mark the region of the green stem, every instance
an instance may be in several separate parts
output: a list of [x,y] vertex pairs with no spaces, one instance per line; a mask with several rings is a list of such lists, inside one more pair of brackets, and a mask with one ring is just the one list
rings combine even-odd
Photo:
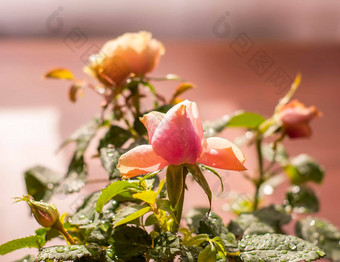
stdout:
[[60,220],[59,220],[51,227],[59,231],[65,238],[68,242],[69,244],[73,245],[77,244],[76,243],[72,237],[66,230],[62,224]]
[[259,201],[259,196],[260,188],[264,181],[264,174],[263,163],[263,157],[261,145],[262,145],[262,137],[257,137],[256,140],[256,147],[258,160],[259,168],[259,177],[258,182],[257,180],[255,184],[256,188],[254,198],[254,210],[257,210]]

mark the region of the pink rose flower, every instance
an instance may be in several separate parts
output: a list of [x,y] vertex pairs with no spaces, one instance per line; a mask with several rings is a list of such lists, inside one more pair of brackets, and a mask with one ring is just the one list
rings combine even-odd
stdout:
[[154,70],[158,63],[160,58],[165,52],[165,50],[162,43],[152,38],[152,33],[142,31],[138,33],[126,33],[113,40],[106,42],[98,54],[90,57],[90,65],[84,68],[85,72],[97,78],[106,85],[118,85],[127,77],[132,73],[138,76],[142,76]]
[[283,106],[279,111],[278,115],[281,121],[284,132],[291,138],[296,138],[311,137],[311,129],[309,123],[313,118],[321,116],[321,112],[317,110],[318,109],[314,106],[307,107],[301,103],[297,100],[294,100],[289,103]]
[[192,164],[199,163],[216,168],[240,171],[246,170],[243,164],[245,159],[242,153],[238,147],[226,139],[215,137],[205,139],[204,136],[203,126],[197,108],[196,103],[186,100],[172,107],[166,114],[158,112],[152,112],[144,115],[141,119],[148,131],[150,145],[140,145],[122,155],[119,160],[118,166],[123,178],[128,178],[143,174],[154,172],[163,168],[169,165]]

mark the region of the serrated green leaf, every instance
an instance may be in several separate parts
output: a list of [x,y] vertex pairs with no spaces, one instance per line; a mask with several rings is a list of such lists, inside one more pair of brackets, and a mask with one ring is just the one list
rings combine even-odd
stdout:
[[158,199],[156,200],[157,208],[162,210],[168,212],[168,214],[172,216],[172,218],[176,221],[174,222],[178,223],[176,216],[171,207],[170,202],[169,200],[163,199]]
[[95,215],[95,206],[98,199],[100,195],[100,192],[94,192],[85,198],[82,205],[78,208],[76,213],[68,219],[68,222],[72,225],[78,226],[82,226],[90,224],[94,219]]
[[184,175],[184,167],[181,165],[175,166],[177,165],[170,165],[167,167],[166,178],[166,185],[168,197],[170,201],[171,207],[175,208],[179,201],[183,193],[184,189],[184,181],[183,177]]
[[88,259],[96,261],[100,261],[101,254],[102,250],[97,246],[72,245],[68,245],[70,246],[55,246],[44,248],[40,250],[38,255],[37,258],[38,261],[54,260],[63,261],[69,261],[69,260],[73,261],[79,259]]
[[54,188],[59,185],[61,181],[62,175],[52,170],[42,166],[37,165],[25,171],[24,175],[25,179],[27,193],[33,197],[37,201],[43,200],[45,202],[49,200],[53,194]]
[[299,213],[313,213],[318,211],[319,209],[319,202],[314,190],[310,187],[306,186],[300,186],[294,185],[289,188],[287,193],[286,194],[286,200],[287,204],[294,212]]
[[265,118],[262,116],[258,114],[250,112],[242,112],[231,117],[228,123],[227,122],[227,127],[241,127],[251,129],[256,129],[259,125],[265,121]]
[[206,234],[199,234],[189,239],[185,244],[187,246],[198,246],[204,242],[207,241],[209,241],[209,236]]
[[296,234],[300,237],[316,245],[325,250],[327,257],[333,261],[340,262],[340,232],[336,226],[325,220],[312,217],[309,217],[304,219],[297,222],[296,227]]
[[209,209],[204,207],[200,208],[195,208],[189,209],[187,213],[185,218],[188,225],[190,229],[195,231],[195,233],[199,234],[198,227],[199,229],[200,221],[205,217],[206,217],[209,211]]
[[180,237],[176,235],[169,232],[165,232],[158,234],[156,238],[154,240],[154,247],[150,252],[151,257],[157,261],[174,261],[175,257],[180,253],[181,249],[181,242]]
[[121,210],[114,218],[114,219],[113,223],[115,227],[125,224],[134,220],[142,216],[150,211],[151,211],[151,207],[143,205],[132,205],[134,206],[129,206]]
[[228,228],[230,231],[238,237],[243,235],[254,234],[274,233],[275,232],[280,233],[282,225],[289,223],[291,219],[291,216],[285,213],[283,207],[277,206],[272,205],[253,212],[247,213],[243,213],[229,223]]
[[101,194],[97,200],[96,209],[97,212],[101,212],[105,204],[111,199],[120,193],[128,191],[129,189],[138,188],[138,186],[136,184],[130,183],[126,181],[118,181],[111,183],[109,186],[102,190]]
[[220,235],[222,232],[227,231],[228,231],[224,225],[223,222],[222,218],[216,214],[211,212],[207,218],[207,216],[203,216],[200,220],[199,222],[198,233],[200,234],[204,234],[202,233],[208,234],[210,238],[212,238]]
[[72,72],[67,69],[63,68],[55,68],[57,69],[53,69],[47,72],[45,75],[46,78],[63,79],[71,80],[74,79]]
[[196,182],[199,184],[206,194],[208,198],[209,202],[209,210],[211,209],[212,195],[212,193],[208,183],[203,174],[200,168],[197,164],[193,164],[195,165],[188,165],[186,166],[188,170],[192,175]]
[[312,181],[316,183],[321,184],[324,176],[324,170],[314,159],[307,155],[303,154],[301,154],[291,160],[291,164],[284,167],[284,169],[288,175],[290,179],[293,184],[299,184],[304,183],[310,181]]
[[55,191],[58,193],[64,193],[68,194],[72,193],[77,192],[84,186],[86,182],[87,172],[87,167],[84,158],[84,154],[90,142],[95,135],[100,125],[100,121],[98,118],[94,118],[71,135],[60,147],[61,148],[70,143],[75,142],[76,144],[76,149],[72,158],[69,165],[65,178],[63,182]]
[[239,247],[241,252],[240,256],[243,261],[252,262],[256,262],[260,261],[271,262],[283,261],[296,262],[304,261],[308,262],[310,261],[314,261],[324,256],[326,254],[321,249],[306,241],[294,236],[289,235],[273,234],[267,234],[263,235],[245,235],[239,243]]
[[100,158],[102,165],[109,175],[109,179],[113,179],[121,177],[121,174],[117,168],[116,168],[118,164],[118,161],[123,151],[119,150],[118,150],[113,147],[107,146],[109,147],[104,147],[100,148],[99,152]]
[[[116,256],[124,261],[129,261],[128,259],[139,256],[143,256],[151,248],[152,242],[151,238],[148,233],[140,228],[134,227],[122,226],[118,226],[120,227],[115,228],[113,235],[113,241],[112,246],[113,252]],[[129,260],[132,261],[138,261],[136,260]]]
[[200,252],[198,257],[197,262],[214,262],[216,261],[216,257],[217,253],[215,248],[214,245],[208,245],[203,249],[204,250]]
[[151,205],[152,207],[155,203],[157,198],[161,191],[163,187],[165,182],[164,179],[160,182],[158,190],[155,192],[151,190],[151,189],[140,192],[133,194],[133,198],[141,200]]
[[218,235],[217,237],[216,237],[210,240],[215,244],[215,247],[218,254],[222,257],[225,257],[227,255],[227,251],[225,246],[222,240]]
[[34,236],[30,236],[13,240],[7,242],[1,245],[0,246],[0,255],[4,255],[19,249],[26,248],[40,248],[45,245],[45,241],[44,237],[36,235]]

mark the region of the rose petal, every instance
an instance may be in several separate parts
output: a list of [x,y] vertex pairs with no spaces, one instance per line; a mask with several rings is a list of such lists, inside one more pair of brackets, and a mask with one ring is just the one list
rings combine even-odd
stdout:
[[285,127],[285,132],[289,137],[293,139],[296,138],[304,138],[304,137],[308,138],[310,137],[312,132],[310,127],[309,127],[308,123],[303,123],[299,124],[292,125]]
[[201,154],[203,149],[203,139],[201,139],[201,131],[197,130],[200,122],[199,116],[197,112],[193,112],[194,105],[190,101],[185,101],[176,105],[165,114],[164,118],[156,129],[152,138],[152,147],[157,154],[172,164],[176,165],[184,163],[193,164],[195,163]]
[[246,170],[243,164],[245,159],[242,153],[238,147],[226,139],[217,137],[212,137],[207,139],[207,146],[198,162],[205,165],[217,168],[225,169],[230,170],[242,171]]
[[164,118],[164,114],[159,112],[154,111],[147,114],[140,118],[140,121],[143,123],[147,130],[148,131],[149,141],[150,145],[152,142],[152,138],[156,129]]
[[119,162],[117,167],[121,173],[123,178],[128,178],[143,174],[154,172],[163,168],[170,164],[154,152],[151,145],[141,145],[132,149],[123,155],[119,158]]

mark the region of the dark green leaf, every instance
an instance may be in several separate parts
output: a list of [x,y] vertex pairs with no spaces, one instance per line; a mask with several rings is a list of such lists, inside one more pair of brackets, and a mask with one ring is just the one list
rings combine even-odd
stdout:
[[209,185],[204,176],[200,168],[197,164],[193,164],[195,165],[188,165],[186,166],[188,170],[192,175],[196,182],[199,184],[206,194],[208,198],[209,202],[209,210],[211,209],[212,195]]
[[118,126],[111,126],[105,135],[100,141],[99,145],[98,150],[103,147],[106,147],[110,145],[116,147],[114,148],[119,148],[124,145],[127,140],[131,137],[131,133],[129,131]]
[[197,246],[193,246],[187,247],[188,246],[183,246],[181,252],[181,262],[197,262],[197,258],[199,254],[202,250],[202,248]]
[[155,224],[158,223],[158,219],[156,217],[154,213],[150,214],[152,215],[149,215],[145,221],[145,226],[150,226]]
[[172,207],[175,208],[179,201],[184,191],[184,177],[183,179],[184,173],[184,167],[181,165],[175,166],[177,165],[169,165],[167,169],[166,176],[166,186],[169,200]]
[[223,222],[222,218],[218,216],[218,215],[214,213],[210,213],[208,217],[206,216],[202,217],[200,221],[199,222],[198,233],[201,234],[208,234],[210,238],[212,238],[218,236],[223,232],[221,231],[228,231],[224,225]]
[[68,221],[71,225],[75,225],[79,226],[86,225],[90,224],[94,219],[95,213],[95,206],[100,194],[100,192],[97,192],[90,194],[84,201],[82,205],[78,208],[76,213],[68,219]]
[[300,186],[294,185],[289,188],[287,193],[286,196],[286,201],[288,206],[293,209],[294,212],[299,213],[313,213],[318,211],[319,209],[319,202],[317,197],[314,191],[311,187],[305,186]]
[[207,245],[199,254],[197,262],[216,262],[216,257],[217,253],[215,248],[214,245]]
[[260,261],[271,262],[283,261],[296,262],[304,261],[308,262],[310,261],[314,261],[324,256],[325,254],[322,250],[310,243],[297,237],[288,235],[272,234],[267,234],[263,235],[247,235],[240,241],[239,246],[241,252],[240,256],[243,261],[252,262],[256,262]]
[[296,225],[296,232],[298,236],[318,246],[326,251],[327,257],[335,261],[340,261],[340,232],[337,227],[325,220],[311,217],[298,221]]
[[321,184],[324,176],[324,170],[314,159],[307,155],[303,154],[301,154],[291,160],[291,164],[286,166],[284,168],[290,179],[293,184],[299,184],[304,183],[310,181],[312,181],[316,183]]
[[45,245],[45,241],[44,237],[36,235],[34,236],[30,236],[18,239],[12,240],[1,245],[0,246],[0,255],[4,255],[8,253],[12,252],[16,250],[28,247],[29,248],[40,248]]
[[124,261],[133,257],[139,256],[143,256],[151,247],[152,241],[148,233],[140,228],[134,227],[120,226],[115,229],[113,235],[113,240],[112,247],[113,251],[116,256]]
[[84,259],[88,259],[98,261],[100,261],[101,254],[102,250],[99,247],[95,246],[73,245],[70,245],[68,246],[55,246],[44,248],[39,251],[38,258],[37,256],[38,261],[55,260],[67,261],[71,260],[73,261],[80,258]]
[[256,129],[259,125],[265,121],[265,118],[262,116],[258,114],[250,112],[242,112],[231,117],[228,123],[227,124],[228,127],[242,127],[250,129]]
[[228,226],[229,230],[238,237],[243,235],[252,234],[257,234],[272,233],[277,232],[277,233],[281,232],[282,225],[289,223],[291,219],[290,215],[286,214],[283,208],[279,206],[270,206],[253,212],[247,213],[243,213],[235,219],[230,222]]
[[43,200],[45,202],[49,200],[53,194],[54,189],[60,182],[62,175],[45,167],[39,166],[35,166],[35,167],[28,169],[24,174],[27,192],[30,195],[37,201]]
[[160,233],[154,240],[154,247],[150,252],[151,257],[155,259],[155,261],[174,261],[175,256],[179,254],[181,250],[181,242],[180,238],[176,235],[169,232],[164,232],[166,233]]

